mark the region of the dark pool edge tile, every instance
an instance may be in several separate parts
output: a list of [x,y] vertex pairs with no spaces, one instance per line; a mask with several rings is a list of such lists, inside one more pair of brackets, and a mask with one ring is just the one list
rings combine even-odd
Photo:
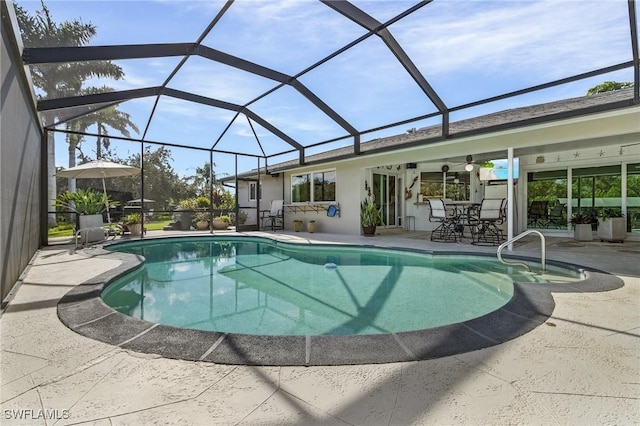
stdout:
[[[75,287],[62,297],[58,304],[58,316],[67,327],[86,337],[138,352],[154,354],[169,358],[225,364],[279,366],[344,365],[399,362],[431,359],[454,355],[494,346],[516,338],[530,331],[546,321],[553,312],[555,305],[552,293],[571,293],[610,291],[623,287],[625,281],[604,271],[585,268],[585,279],[574,283],[514,283],[514,295],[503,307],[480,317],[461,323],[428,329],[391,334],[336,336],[259,336],[221,333],[165,326],[133,318],[117,312],[105,304],[100,297],[102,291],[110,282],[142,265],[144,260],[140,256],[93,248],[90,255],[119,260],[120,265]],[[563,266],[578,267],[564,262],[551,261],[547,263]],[[512,256],[523,260],[536,261],[532,258]],[[448,252],[429,252],[436,254],[453,254]],[[467,253],[474,255],[487,255],[480,253]]]

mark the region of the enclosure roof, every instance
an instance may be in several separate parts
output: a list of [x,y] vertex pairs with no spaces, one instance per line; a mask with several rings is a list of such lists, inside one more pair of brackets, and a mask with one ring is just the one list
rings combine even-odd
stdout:
[[[421,140],[447,139],[466,132],[492,130],[491,120],[504,121],[505,114],[523,113],[531,118],[553,115],[559,100],[583,96],[588,89],[606,80],[635,82],[630,96],[636,104],[640,100],[637,13],[634,0],[593,1],[585,9],[570,1],[383,1],[219,1],[205,2],[126,2],[50,2],[51,15],[93,23],[98,35],[85,46],[26,39],[22,57],[36,81],[58,79],[57,90],[40,85],[34,89],[46,128],[77,133],[73,125],[88,115],[113,105],[133,118],[140,131],[132,140],[268,158],[268,163],[303,163],[325,152],[356,155],[379,147]],[[69,83],[70,73],[80,80],[82,67],[94,65],[109,60],[126,73],[121,81],[95,77],[84,81],[83,90]],[[26,0],[18,4],[33,15],[41,3]],[[88,128],[82,134],[99,135],[103,130]],[[113,86],[109,91],[88,89],[104,85]]]

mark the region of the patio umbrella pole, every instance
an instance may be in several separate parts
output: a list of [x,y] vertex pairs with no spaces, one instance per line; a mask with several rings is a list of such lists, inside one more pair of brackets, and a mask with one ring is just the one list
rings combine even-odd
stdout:
[[104,175],[102,178],[103,192],[104,190],[105,200],[106,210],[107,214],[108,224],[111,224],[111,222],[109,210],[110,206],[109,205],[108,199],[105,182]]

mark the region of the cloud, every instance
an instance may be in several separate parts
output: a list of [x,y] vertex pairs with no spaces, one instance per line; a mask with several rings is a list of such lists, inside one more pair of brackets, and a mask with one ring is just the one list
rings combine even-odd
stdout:
[[500,73],[520,72],[529,74],[544,73],[544,79],[564,77],[595,68],[616,64],[630,58],[627,11],[626,2],[621,0],[580,2],[561,0],[539,1],[483,2],[449,2],[432,10],[428,6],[419,11],[420,18],[411,18],[392,28],[410,52],[415,62],[430,75],[445,74],[463,69],[481,73],[489,70]]

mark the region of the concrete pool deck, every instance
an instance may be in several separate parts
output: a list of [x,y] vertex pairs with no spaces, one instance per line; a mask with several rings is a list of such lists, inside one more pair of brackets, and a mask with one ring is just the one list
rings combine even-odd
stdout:
[[[575,242],[567,238],[547,238],[547,254],[550,259],[587,266],[613,273],[625,281],[624,288],[601,293],[554,293],[556,306],[548,322],[513,340],[489,348],[432,360],[351,366],[295,367],[240,366],[176,360],[138,353],[80,336],[63,325],[57,317],[57,303],[70,289],[119,265],[116,261],[95,256],[91,248],[75,251],[71,245],[54,245],[39,251],[22,278],[21,284],[0,320],[2,355],[1,386],[2,424],[317,424],[640,424],[640,244],[632,241],[621,244]],[[495,252],[495,247],[476,247],[466,243],[432,243],[420,233],[390,232],[374,238],[335,235],[277,232],[279,239],[363,244],[424,249]],[[532,238],[516,246],[514,254],[537,257],[541,248],[539,242]]]

